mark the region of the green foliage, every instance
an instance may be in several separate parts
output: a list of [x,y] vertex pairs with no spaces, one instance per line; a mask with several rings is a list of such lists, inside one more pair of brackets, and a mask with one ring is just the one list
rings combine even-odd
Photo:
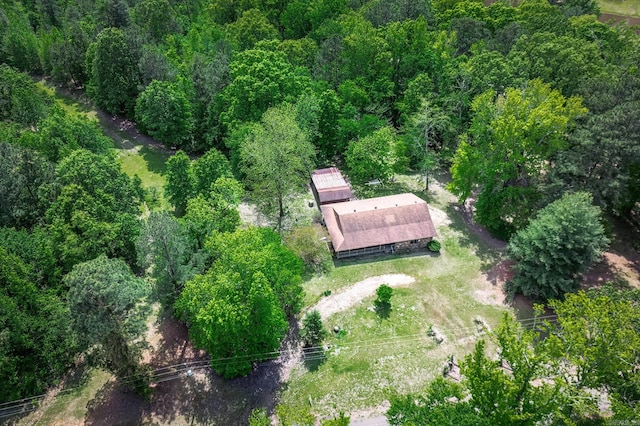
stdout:
[[38,132],[29,140],[28,144],[41,153],[50,161],[57,163],[62,159],[69,156],[74,150],[85,149],[96,154],[105,155],[109,154],[112,147],[112,141],[103,134],[97,122],[81,116],[74,117],[58,106],[52,107],[49,114],[45,119],[40,121]]
[[213,232],[233,232],[240,226],[241,222],[238,208],[243,192],[242,185],[233,178],[221,177],[212,185],[211,190],[207,196],[200,195],[189,200],[183,222],[190,238],[192,247],[199,249],[204,247],[205,239]]
[[440,252],[441,248],[441,244],[439,241],[435,240],[432,240],[427,243],[427,247],[429,251],[437,253]]
[[[392,425],[413,424],[483,424],[490,425],[535,424],[554,421],[564,425],[573,415],[583,415],[581,411],[574,411],[574,403],[586,396],[576,394],[561,376],[556,376],[560,363],[555,356],[553,344],[538,343],[539,337],[535,332],[522,330],[517,322],[506,313],[497,330],[491,335],[498,347],[499,359],[487,355],[486,342],[482,339],[476,344],[474,352],[466,357],[460,364],[460,372],[464,377],[460,384],[448,382],[441,378],[432,382],[425,396],[411,395],[393,398],[387,415]],[[531,384],[536,379],[536,385]]]
[[447,425],[451,426],[467,424],[472,425],[487,426],[493,424],[486,418],[476,411],[471,403],[463,400],[467,392],[462,385],[437,377],[429,386],[424,396],[411,394],[403,396],[397,395],[390,398],[391,405],[386,414],[389,424],[393,426],[442,425]]
[[302,298],[301,278],[302,264],[290,251],[282,246],[278,235],[270,230],[262,228],[239,229],[232,233],[213,234],[206,245],[215,261],[205,275],[197,275],[187,283],[175,306],[178,313],[190,326],[190,335],[195,345],[208,351],[212,359],[212,368],[226,378],[249,374],[253,362],[272,358],[288,328],[286,317],[299,311]]
[[323,325],[320,313],[316,310],[312,310],[306,314],[302,321],[302,327],[300,333],[301,338],[303,339],[307,347],[316,347],[320,345],[326,336],[326,331]]
[[280,302],[281,307],[288,316],[293,315],[299,311],[302,305],[303,290],[301,286],[303,269],[302,261],[292,252],[282,244],[280,236],[270,229],[251,227],[247,229],[238,229],[232,233],[214,234],[208,241],[207,248],[219,264],[225,265],[224,269],[237,272],[244,278],[248,279],[252,277],[254,273],[259,272],[264,275],[273,289]]
[[191,146],[193,123],[191,104],[180,85],[164,81],[152,81],[140,95],[137,100],[135,111],[136,117],[142,129],[167,146],[175,146],[188,150]]
[[340,412],[338,417],[336,417],[332,419],[322,421],[321,424],[323,426],[349,426],[350,424],[350,416],[344,414],[344,412]]
[[192,197],[194,182],[193,176],[191,172],[191,162],[187,154],[180,150],[173,156],[168,159],[166,163],[166,183],[164,189],[165,195],[176,209],[176,214],[179,216],[183,215],[186,210],[188,200]]
[[54,291],[39,288],[34,284],[30,268],[23,261],[0,246],[0,321],[0,378],[0,402],[7,402],[40,394],[67,370],[72,363],[77,350],[76,335],[70,331],[71,317],[69,310]]
[[636,416],[639,410],[638,401],[640,394],[640,375],[634,367],[640,353],[640,337],[639,330],[640,320],[637,291],[620,291],[605,289],[605,291],[580,292],[567,295],[564,301],[552,300],[550,305],[558,316],[558,327],[548,324],[548,329],[551,333],[550,339],[556,342],[563,349],[561,353],[574,368],[571,372],[570,378],[578,388],[604,389],[613,401],[614,412],[624,418],[624,414],[635,409]]
[[253,9],[245,10],[240,17],[234,23],[227,25],[227,35],[238,47],[240,51],[253,48],[258,41],[263,40],[273,40],[279,38],[278,30],[270,23],[265,15],[258,9]]
[[233,178],[229,161],[221,152],[214,148],[212,148],[203,155],[193,162],[191,167],[194,179],[195,180],[193,189],[195,194],[207,196],[211,190],[215,182],[220,178]]
[[250,426],[271,426],[271,421],[265,408],[259,408],[252,411],[250,416],[248,420]]
[[309,272],[325,272],[333,268],[333,263],[331,254],[328,249],[324,232],[320,225],[310,225],[306,226],[299,226],[294,228],[284,236],[284,244],[300,258],[302,259],[306,267]]
[[6,64],[0,64],[0,91],[2,102],[0,102],[0,119],[19,123],[25,126],[29,126],[34,125],[48,113],[48,100],[44,93],[42,93],[28,75],[17,71]]
[[393,167],[395,160],[393,156],[394,151],[395,137],[393,131],[390,127],[386,127],[372,133],[372,134],[350,143],[345,154],[345,161],[349,170],[349,176],[354,183],[362,184],[373,179],[378,179],[383,182],[388,180],[393,174]]
[[238,272],[226,271],[215,265],[207,274],[197,276],[186,284],[183,292],[176,304],[177,311],[190,323],[190,336],[196,346],[207,350],[212,359],[211,364],[215,371],[227,378],[245,375],[251,371],[252,362],[272,358],[272,351],[276,351],[287,328],[285,316],[271,287],[262,273],[256,272],[252,277],[243,279]]
[[112,114],[124,112],[129,116],[133,115],[139,79],[134,53],[128,44],[123,32],[116,28],[106,28],[100,32],[95,42],[90,45],[86,54],[86,68],[89,79],[87,86],[87,93],[96,103],[100,107]]
[[231,83],[224,89],[220,95],[221,108],[220,121],[229,130],[234,128],[241,122],[258,121],[264,112],[268,109],[283,102],[294,102],[302,92],[304,88],[311,85],[310,78],[291,66],[283,53],[272,49],[277,45],[263,42],[255,48],[241,52],[230,65]]
[[184,284],[190,276],[190,271],[187,265],[190,253],[187,236],[185,231],[175,218],[165,211],[152,212],[142,224],[140,234],[136,241],[136,248],[139,266],[144,270],[151,269],[151,276],[155,278],[157,297],[167,306],[171,306],[179,294]]
[[315,154],[313,145],[309,141],[307,135],[301,130],[296,121],[295,112],[292,106],[286,104],[279,107],[269,109],[263,116],[260,124],[253,125],[241,144],[240,149],[241,167],[245,175],[245,182],[251,190],[259,208],[266,214],[277,214],[277,230],[282,230],[282,221],[286,214],[286,199],[291,195],[305,189],[313,164]]
[[391,304],[391,298],[393,294],[393,290],[390,286],[386,284],[382,284],[377,288],[376,293],[377,298],[374,303],[377,305],[387,306]]
[[496,97],[496,93],[490,90],[475,98],[473,102],[474,118],[466,138],[461,143],[454,157],[451,169],[452,181],[448,186],[462,201],[466,200],[477,187],[480,191],[476,206],[476,219],[494,233],[506,237],[514,230],[522,228],[534,211],[540,195],[534,183],[549,166],[548,159],[552,154],[566,148],[565,134],[576,117],[586,111],[578,98],[564,98],[561,93],[539,80],[532,80],[521,90],[508,88],[505,93]]
[[95,258],[101,254],[127,259],[130,264],[135,263],[135,253],[134,242],[139,230],[139,225],[136,219],[139,211],[139,198],[129,177],[121,171],[119,166],[112,157],[97,155],[84,150],[77,150],[60,162],[56,169],[56,184],[60,191],[55,201],[46,212],[46,218],[54,243],[56,256],[64,270],[68,271],[77,263]]
[[517,263],[514,277],[508,284],[509,293],[521,292],[527,296],[542,299],[562,298],[565,293],[577,290],[581,281],[581,274],[586,272],[608,246],[608,242],[601,221],[600,209],[591,205],[592,197],[586,193],[575,193],[566,195],[541,210],[525,229],[518,232],[512,239],[509,245],[509,254]]
[[50,185],[54,178],[54,166],[33,150],[16,145],[0,142],[0,226],[24,228],[31,228],[37,224],[41,224],[44,220],[44,214],[50,202],[41,189],[45,185]]
[[0,63],[12,66],[26,72],[34,71],[41,72],[41,66],[38,54],[38,40],[29,21],[28,12],[24,10],[21,2],[4,2],[1,10],[0,8]]
[[315,418],[311,413],[309,407],[305,406],[300,407],[281,404],[276,406],[275,412],[280,425],[285,426],[311,426],[315,425]]
[[134,276],[127,265],[120,259],[109,259],[103,255],[90,261],[76,265],[64,279],[65,284],[69,287],[68,301],[73,319],[73,328],[77,333],[83,348],[97,350],[104,358],[105,366],[120,378],[128,378],[140,372],[139,363],[142,349],[146,344],[142,337],[146,327],[146,317],[149,312],[146,301],[150,288],[145,281]]
[[167,35],[171,33],[180,33],[180,27],[177,18],[176,13],[168,0],[144,0],[137,3],[135,7],[135,20],[155,41],[161,41]]
[[61,289],[61,271],[58,265],[55,255],[54,244],[50,236],[45,227],[37,227],[28,231],[24,230],[18,230],[14,228],[0,227],[0,246],[5,248],[8,252],[19,257],[22,262],[28,267],[30,279],[40,288],[46,288]]

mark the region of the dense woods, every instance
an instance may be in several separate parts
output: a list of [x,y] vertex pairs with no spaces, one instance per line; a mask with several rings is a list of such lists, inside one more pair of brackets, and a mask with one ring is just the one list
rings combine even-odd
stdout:
[[[228,378],[249,373],[254,361],[265,359],[275,350],[302,306],[302,277],[330,265],[312,228],[296,228],[286,220],[290,198],[304,188],[312,168],[340,164],[355,184],[392,179],[393,173],[418,172],[428,189],[430,173],[437,169],[451,171],[449,188],[461,200],[475,200],[476,221],[509,243],[510,256],[519,263],[509,290],[546,300],[560,298],[578,288],[579,277],[607,246],[606,220],[632,220],[640,205],[640,38],[628,26],[599,23],[597,3],[593,0],[496,2],[488,6],[476,0],[79,0],[0,0],[0,403],[39,394],[60,378],[83,350],[121,378],[144,377],[138,366],[146,305],[157,300],[189,326],[193,342],[210,353],[214,370]],[[568,419],[592,412],[568,409],[578,398],[562,383],[547,383],[533,390],[524,384],[555,366],[549,361],[568,347],[567,360],[578,367],[575,391],[601,386],[610,388],[614,413],[639,413],[639,373],[614,364],[601,340],[598,353],[580,352],[574,316],[599,315],[605,296],[619,304],[616,320],[629,322],[638,333],[637,297],[612,294],[581,294],[554,303],[564,330],[533,354],[528,352],[537,337],[524,334],[520,343],[507,340],[514,327],[507,318],[496,335],[515,373],[508,377],[486,357],[482,344],[463,363],[469,377],[486,377],[493,390],[472,380],[459,387],[436,381],[416,409],[414,396],[392,402],[396,424],[439,422],[448,416],[482,424],[477,416],[504,395],[490,393],[506,383],[505,405],[491,415],[492,425]],[[97,122],[68,113],[31,78],[44,75],[58,86],[84,91],[96,107],[134,121],[138,128],[177,153],[167,161],[165,195],[174,209],[147,212],[141,180],[125,175]],[[275,229],[242,227],[237,205],[248,196]],[[637,366],[640,344],[632,338],[620,360]],[[539,409],[542,400],[555,391],[568,398]],[[441,403],[466,392],[473,393],[472,401],[458,404]],[[515,372],[524,358],[533,362],[521,376]],[[592,372],[583,367],[596,356],[599,368]],[[555,239],[548,236],[570,226],[570,232]]]

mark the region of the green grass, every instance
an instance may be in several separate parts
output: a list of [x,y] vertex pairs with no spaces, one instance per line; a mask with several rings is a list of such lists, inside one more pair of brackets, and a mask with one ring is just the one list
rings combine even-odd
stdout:
[[122,170],[131,177],[138,175],[141,179],[143,188],[147,190],[147,194],[155,194],[156,202],[149,206],[153,211],[153,208],[164,209],[170,209],[170,205],[164,197],[164,192],[163,188],[166,180],[163,175],[165,170],[165,163],[168,156],[164,153],[152,150],[145,146],[140,149],[124,150],[118,150],[118,157]]
[[626,16],[640,16],[640,0],[600,0],[598,3],[600,7],[601,13],[607,13]]
[[92,369],[87,373],[86,381],[80,386],[68,392],[63,391],[63,393],[55,398],[50,405],[46,406],[39,411],[23,419],[17,424],[33,424],[35,416],[42,416],[34,423],[43,425],[50,424],[60,424],[77,423],[82,422],[88,410],[88,403],[94,399],[96,395],[113,376],[104,370]]
[[[365,278],[382,274],[401,273],[414,277],[416,281],[407,287],[396,287],[392,299],[392,310],[388,319],[382,319],[368,309],[373,303],[375,294],[348,310],[323,319],[327,328],[332,329],[336,325],[345,329],[345,335],[340,338],[331,332],[325,343],[331,345],[326,361],[310,368],[300,367],[293,371],[289,382],[281,397],[283,403],[294,406],[312,403],[312,410],[319,415],[331,415],[340,411],[351,412],[378,406],[394,392],[404,393],[421,391],[439,374],[448,356],[454,354],[458,359],[471,351],[478,337],[473,318],[480,316],[492,326],[496,326],[504,312],[508,310],[505,306],[485,303],[481,297],[476,296],[476,291],[487,290],[481,273],[497,261],[499,254],[490,251],[468,234],[461,220],[451,208],[452,195],[434,185],[433,190],[423,196],[431,199],[431,205],[442,207],[450,212],[452,224],[438,229],[442,250],[440,255],[425,253],[403,256],[382,256],[336,263],[336,268],[326,275],[314,278],[305,284],[307,306],[315,304],[322,296],[322,291],[331,290],[333,294]],[[425,333],[430,325],[435,325],[446,337],[446,342],[439,346]],[[412,177],[398,177],[397,184],[412,190]]]

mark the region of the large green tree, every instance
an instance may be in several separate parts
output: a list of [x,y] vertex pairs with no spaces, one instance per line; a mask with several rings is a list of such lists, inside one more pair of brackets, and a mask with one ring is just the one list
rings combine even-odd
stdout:
[[31,149],[0,142],[0,226],[19,227],[30,228],[44,220],[44,214],[50,202],[41,189],[42,185],[50,185],[54,179],[54,165]]
[[206,274],[197,276],[187,284],[176,304],[177,311],[190,327],[190,335],[196,345],[207,350],[211,357],[211,363],[214,370],[227,377],[249,374],[253,362],[273,357],[287,329],[286,313],[294,314],[299,309],[302,291],[300,284],[302,268],[301,261],[281,245],[279,236],[269,229],[251,228],[237,231],[231,234],[214,234],[209,245],[212,256],[217,259]]
[[145,345],[143,334],[146,328],[146,317],[149,312],[146,298],[150,292],[150,287],[146,282],[132,274],[129,268],[121,259],[109,259],[104,255],[90,261],[76,265],[70,273],[65,276],[64,281],[69,288],[68,302],[73,318],[73,326],[79,337],[83,348],[98,352],[96,359],[102,358],[107,368],[128,384],[136,386],[142,382],[141,369],[139,365],[142,349]]
[[395,142],[395,137],[393,129],[389,127],[385,127],[356,141],[352,141],[348,147],[345,156],[345,161],[349,170],[349,175],[354,183],[362,184],[373,179],[378,179],[383,182],[388,180],[393,174],[393,166],[395,162],[394,148]]
[[527,296],[542,299],[562,298],[565,293],[573,291],[579,287],[583,275],[600,256],[602,252],[608,245],[599,208],[592,205],[592,196],[587,193],[574,193],[565,195],[560,199],[546,206],[526,227],[515,234],[509,244],[509,256],[517,262],[513,279],[508,284],[508,290],[513,293],[520,292]]
[[136,102],[135,113],[142,130],[169,147],[176,146],[182,149],[191,150],[193,120],[190,102],[180,85],[164,81],[152,81],[140,95]]
[[121,171],[119,164],[112,157],[99,155],[83,150],[77,150],[59,163],[56,169],[56,185],[60,188],[58,196],[45,215],[55,244],[56,255],[65,270],[69,271],[74,264],[92,259],[101,254],[127,259],[130,264],[135,263],[135,251],[134,242],[139,231],[138,216],[140,199],[129,177]]
[[173,156],[168,159],[166,163],[166,182],[164,188],[165,195],[174,207],[178,216],[183,215],[186,210],[187,202],[192,196],[194,184],[194,179],[191,170],[191,163],[190,159],[185,152],[180,150]]
[[26,74],[19,72],[15,69],[5,64],[0,64],[0,119],[17,122],[25,126],[29,126],[34,125],[47,114],[48,106],[48,99],[44,94]]
[[262,42],[252,49],[241,52],[230,64],[230,72],[231,82],[221,93],[218,100],[220,113],[220,120],[227,130],[234,129],[240,122],[253,121],[258,121],[266,110],[285,101],[295,102],[306,86],[311,86],[311,80],[302,70],[293,68],[288,62],[284,53],[276,50],[277,42]]
[[264,114],[260,123],[253,126],[242,142],[240,148],[241,167],[246,176],[245,181],[251,190],[260,210],[269,215],[276,214],[277,220],[276,228],[281,231],[286,213],[286,201],[289,196],[304,189],[314,164],[315,151],[306,134],[300,128],[297,123],[294,108],[288,104],[279,107],[270,109]]
[[86,54],[86,68],[89,79],[87,86],[87,93],[96,103],[100,107],[112,114],[123,113],[133,115],[139,79],[134,53],[128,43],[124,33],[116,28],[105,28],[98,36],[95,42],[90,45]]
[[504,94],[498,95],[491,89],[473,100],[474,117],[469,130],[456,152],[451,169],[452,181],[448,187],[464,201],[477,190],[476,219],[496,234],[505,237],[524,226],[535,209],[540,196],[536,185],[539,179],[549,168],[548,160],[551,155],[567,147],[565,136],[577,116],[586,112],[579,98],[565,98],[559,91],[551,89],[549,85],[539,80],[532,80],[522,89],[508,88]]
[[136,247],[138,258],[138,264],[145,270],[151,269],[151,275],[155,280],[157,296],[165,305],[171,306],[180,292],[186,280],[190,277],[189,258],[191,253],[187,236],[183,226],[167,211],[151,212],[147,219],[142,223],[140,234],[136,241]]
[[17,256],[0,247],[0,378],[0,402],[6,402],[40,394],[66,371],[72,363],[77,350],[76,336],[70,328],[72,318],[69,310],[54,290],[40,288],[34,283],[31,268]]

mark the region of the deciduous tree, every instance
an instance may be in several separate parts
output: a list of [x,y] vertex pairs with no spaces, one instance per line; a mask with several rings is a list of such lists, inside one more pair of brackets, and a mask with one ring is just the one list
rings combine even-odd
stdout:
[[486,226],[493,232],[504,237],[525,225],[535,208],[540,195],[535,186],[536,181],[549,167],[548,160],[552,154],[566,148],[565,134],[571,127],[575,118],[586,111],[578,98],[564,98],[561,93],[539,80],[533,80],[521,89],[508,88],[504,94],[496,96],[495,92],[490,90],[475,98],[473,102],[474,117],[467,136],[461,143],[454,157],[451,169],[452,179],[449,188],[464,201],[478,188],[480,192],[476,204],[476,217],[478,222]]
[[191,146],[193,123],[191,104],[180,85],[164,81],[152,81],[140,95],[136,102],[135,113],[143,131],[162,142],[167,146],[176,146],[182,149],[190,150]]
[[288,104],[279,107],[270,109],[265,113],[260,123],[253,126],[242,142],[240,148],[241,167],[246,176],[245,181],[251,190],[260,209],[267,214],[277,214],[276,230],[281,231],[283,224],[283,220],[286,215],[286,198],[303,189],[308,181],[313,166],[315,151],[307,136],[297,124],[294,108]]
[[373,179],[378,179],[383,182],[388,180],[393,175],[393,166],[395,161],[394,152],[395,136],[393,130],[389,126],[376,131],[371,134],[349,144],[344,158],[349,170],[349,176],[354,183],[362,184]]
[[132,50],[127,43],[124,33],[116,28],[105,28],[98,36],[95,42],[90,45],[86,54],[86,67],[89,80],[87,86],[87,93],[96,103],[100,107],[112,114],[124,112],[129,115],[133,115],[139,80],[136,64]]

